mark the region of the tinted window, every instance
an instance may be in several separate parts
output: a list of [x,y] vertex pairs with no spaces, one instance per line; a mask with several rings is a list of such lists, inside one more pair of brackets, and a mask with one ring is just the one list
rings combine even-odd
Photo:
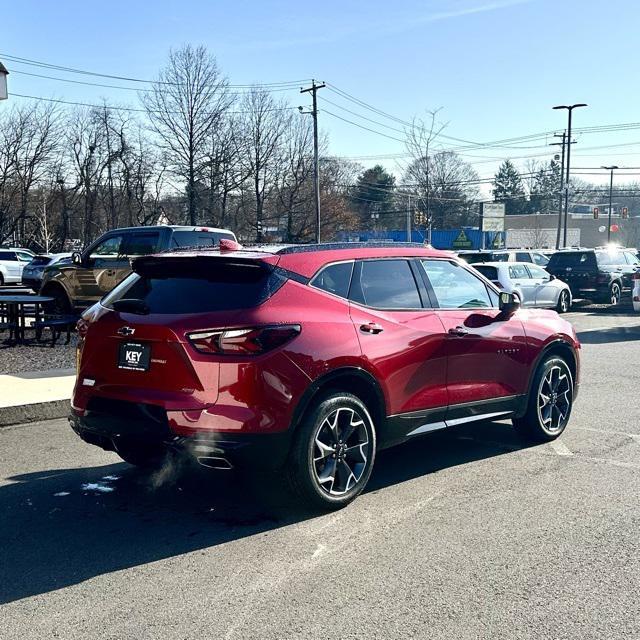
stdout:
[[486,308],[494,306],[483,281],[461,266],[444,260],[423,260],[421,263],[427,275],[435,294],[438,303],[441,308]]
[[484,276],[491,281],[498,281],[498,272],[496,267],[482,265],[478,265],[473,267]]
[[330,265],[321,270],[313,279],[310,284],[318,288],[338,296],[346,298],[348,295],[353,267],[353,262]]
[[491,256],[486,253],[460,253],[458,258],[460,258],[468,263],[483,262],[489,261]]
[[16,261],[15,253],[11,252],[5,252],[7,251],[1,252],[0,250],[0,260],[11,261]]
[[529,279],[529,274],[526,268],[522,265],[514,265],[509,267],[509,277],[514,280],[525,279]]
[[18,259],[24,262],[30,262],[34,256],[28,253],[24,252],[17,252]]
[[195,260],[185,261],[163,261],[143,270],[142,274],[132,274],[103,299],[102,305],[109,306],[118,299],[139,299],[146,304],[150,313],[165,314],[187,314],[251,308],[263,304],[286,280],[272,269],[254,264],[224,264]]
[[375,260],[371,261],[362,261],[359,277],[352,288],[351,297],[354,301],[376,308],[387,309],[400,309],[421,308],[421,301],[415,280],[408,262],[404,260]]
[[605,251],[597,252],[596,254],[598,265],[603,266],[610,266],[623,265],[627,263],[621,251],[613,250],[615,251]]
[[593,252],[557,252],[550,257],[549,268],[578,267],[586,267],[593,266],[594,260],[594,256]]
[[90,257],[93,258],[102,257],[100,258],[109,257],[117,258],[120,254],[120,250],[124,236],[119,235],[117,236],[112,236],[104,240],[95,246],[91,251]]
[[493,255],[493,261],[500,262],[508,262],[509,260],[509,253],[498,253]]
[[148,232],[144,233],[134,233],[126,237],[123,253],[128,256],[138,256],[152,254],[158,250],[160,236],[159,232]]
[[30,265],[33,266],[43,266],[48,264],[51,262],[52,258],[47,256],[36,256],[31,260]]
[[531,262],[531,256],[529,252],[516,252],[515,257],[515,261],[520,262]]
[[235,240],[232,233],[216,232],[180,231],[173,231],[171,245],[174,247],[202,247],[211,246],[218,247],[220,239],[226,239]]

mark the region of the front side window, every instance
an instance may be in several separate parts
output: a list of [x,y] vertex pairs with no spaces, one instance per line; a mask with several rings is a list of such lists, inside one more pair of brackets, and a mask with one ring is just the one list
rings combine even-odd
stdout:
[[348,297],[349,289],[353,267],[353,262],[347,262],[330,265],[322,269],[312,280],[310,284],[315,287],[322,290],[344,298]]
[[633,252],[627,251],[628,252],[624,252],[625,257],[629,265],[638,266],[640,265],[640,259]]
[[532,278],[548,280],[549,278],[549,273],[542,268],[532,264],[527,267],[530,273]]
[[360,271],[355,277],[351,289],[350,298],[354,301],[372,307],[382,309],[413,309],[422,307],[419,291],[409,264],[407,260],[367,260],[361,262]]
[[484,282],[460,265],[444,260],[422,260],[421,264],[427,276],[435,295],[440,308],[449,309],[480,308],[492,308],[493,304],[487,288]]
[[549,258],[543,254],[539,253],[532,253],[532,258],[534,263],[538,265],[543,267],[546,266],[549,262]]
[[100,258],[116,258],[120,255],[120,250],[122,243],[123,237],[119,235],[117,236],[112,236],[104,240],[98,244],[91,250],[90,257],[91,259]]
[[614,250],[612,251],[604,251],[596,253],[597,260],[598,266],[618,266],[626,264],[626,261],[621,251]]

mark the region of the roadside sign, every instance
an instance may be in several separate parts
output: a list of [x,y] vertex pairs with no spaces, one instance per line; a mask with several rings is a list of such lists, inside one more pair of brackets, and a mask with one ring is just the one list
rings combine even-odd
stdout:
[[462,229],[457,237],[453,242],[451,246],[455,249],[470,249],[474,247],[471,241]]
[[598,228],[598,230],[600,233],[604,233],[606,230],[606,226],[602,225],[601,224]]
[[482,203],[482,220],[481,231],[501,232],[504,231],[505,203]]

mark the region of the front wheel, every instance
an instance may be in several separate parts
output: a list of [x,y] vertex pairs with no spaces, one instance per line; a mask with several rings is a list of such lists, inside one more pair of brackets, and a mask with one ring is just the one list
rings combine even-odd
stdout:
[[527,439],[537,442],[546,442],[556,439],[565,429],[569,420],[573,403],[574,382],[570,369],[563,358],[556,356],[550,356],[539,365],[535,375],[528,400],[527,411],[523,417],[513,419],[513,424],[517,431]]
[[571,306],[571,301],[569,291],[565,289],[561,291],[556,308],[558,313],[564,313],[568,312]]
[[376,450],[376,436],[374,424],[366,407],[358,397],[348,393],[333,393],[316,400],[299,426],[287,463],[286,472],[290,487],[300,501],[310,506],[326,509],[338,509],[348,504],[360,494],[368,482],[373,466]]

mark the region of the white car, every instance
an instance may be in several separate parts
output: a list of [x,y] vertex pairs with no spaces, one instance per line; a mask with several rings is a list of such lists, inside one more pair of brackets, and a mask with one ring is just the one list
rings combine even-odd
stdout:
[[632,292],[632,298],[633,308],[635,312],[640,312],[640,271],[634,274],[632,281],[633,285]]
[[35,254],[28,250],[19,248],[4,248],[0,247],[0,286],[12,283],[20,283],[22,278],[22,273],[24,268],[33,258]]
[[570,309],[572,302],[571,292],[568,285],[554,276],[538,265],[522,262],[492,262],[473,264],[473,267],[502,290],[517,294],[520,298],[523,307],[555,308],[560,314],[566,312]]

